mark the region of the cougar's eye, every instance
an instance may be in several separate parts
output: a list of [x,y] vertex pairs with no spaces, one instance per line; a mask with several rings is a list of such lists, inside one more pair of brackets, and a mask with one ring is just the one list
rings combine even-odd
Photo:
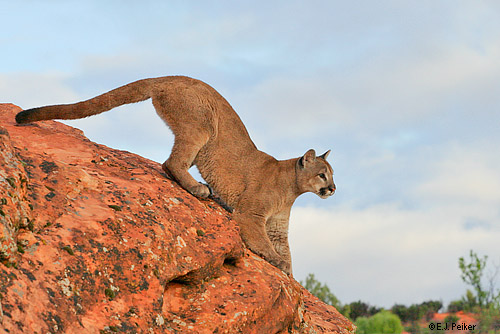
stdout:
[[320,173],[318,176],[324,180],[326,181],[326,177],[324,173]]

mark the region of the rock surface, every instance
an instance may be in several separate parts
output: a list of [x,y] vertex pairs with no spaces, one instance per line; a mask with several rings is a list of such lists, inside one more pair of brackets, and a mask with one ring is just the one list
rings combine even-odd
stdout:
[[211,200],[199,200],[189,194],[164,175],[159,164],[127,152],[115,150],[89,141],[81,131],[52,120],[24,126],[15,125],[14,115],[22,109],[11,104],[0,104],[0,333],[311,333],[351,333],[355,327],[332,307],[323,303],[282,272],[244,248],[235,223],[228,212]]

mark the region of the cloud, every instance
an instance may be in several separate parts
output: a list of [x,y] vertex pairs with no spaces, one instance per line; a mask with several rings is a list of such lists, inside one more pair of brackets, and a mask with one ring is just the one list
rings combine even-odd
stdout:
[[309,273],[315,273],[319,280],[326,282],[334,293],[345,303],[357,300],[363,300],[379,306],[390,307],[396,303],[413,303],[431,299],[442,299],[445,303],[458,298],[466,291],[460,279],[460,274],[457,263],[459,257],[467,254],[470,249],[474,249],[481,254],[487,254],[493,257],[498,256],[498,241],[500,237],[500,227],[468,229],[463,228],[461,214],[452,207],[425,211],[405,210],[389,203],[366,208],[361,210],[347,206],[334,206],[329,209],[296,207],[292,210],[290,230],[290,240],[295,276],[301,280]]
[[[493,153],[498,149],[496,143],[481,141],[477,143],[462,144],[454,143],[435,149],[434,159],[428,162],[420,168],[428,175],[427,179],[416,187],[413,195],[431,207],[433,203],[458,203],[462,206],[481,205],[488,205],[497,204],[500,208],[500,155]],[[494,210],[498,215],[500,211]]]
[[325,82],[321,77],[272,77],[236,95],[236,100],[243,115],[259,115],[258,126],[254,123],[258,121],[255,117],[249,118],[249,122],[256,127],[258,131],[266,133],[271,138],[310,137],[322,132],[327,137],[332,133],[341,125],[347,122],[352,122],[354,118],[351,112],[337,100],[336,95],[329,82]]
[[34,107],[44,105],[64,103],[69,103],[77,99],[78,95],[67,83],[68,75],[63,73],[30,73],[26,72],[24,73],[0,74],[0,101],[13,103],[24,108]]
[[500,74],[500,64],[496,61],[500,55],[500,49],[497,45],[500,39],[489,40],[482,51],[462,45],[450,45],[436,53],[437,50],[426,50],[426,53],[417,56],[397,59],[394,63],[386,63],[382,61],[371,68],[364,69],[355,80],[361,83],[363,101],[372,105],[377,112],[385,111],[392,117],[384,119],[385,121],[412,122],[422,117],[435,117],[447,111],[450,106],[454,106],[453,100],[478,99],[474,95],[481,91],[491,94],[492,81],[498,81],[498,74]]

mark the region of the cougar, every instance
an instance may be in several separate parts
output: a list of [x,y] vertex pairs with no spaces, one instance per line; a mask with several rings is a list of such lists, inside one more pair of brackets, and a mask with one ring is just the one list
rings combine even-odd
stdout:
[[195,164],[204,179],[217,195],[233,209],[233,219],[238,223],[242,239],[248,248],[288,274],[292,273],[288,236],[290,210],[296,198],[303,193],[313,192],[323,199],[333,195],[336,189],[333,178],[333,170],[326,160],[331,150],[318,157],[312,148],[301,157],[280,161],[257,149],[240,118],[226,100],[213,88],[204,82],[184,76],[170,76],[140,80],[120,87],[88,100],[72,104],[54,105],[25,110],[15,115],[18,124],[51,119],[78,119],[98,114],[124,104],[134,103],[151,98],[157,113],[170,128],[175,136],[174,144],[170,155],[162,166],[166,174],[194,196],[205,198],[210,195],[210,188],[196,181],[187,171]]

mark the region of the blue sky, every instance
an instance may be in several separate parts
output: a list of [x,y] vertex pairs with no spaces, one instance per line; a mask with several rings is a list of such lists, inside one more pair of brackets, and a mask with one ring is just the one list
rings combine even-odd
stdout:
[[[500,264],[500,51],[500,5],[494,1],[255,1],[250,3],[177,1],[52,1],[1,1],[2,14],[0,42],[0,102],[12,102],[24,108],[83,100],[140,78],[182,74],[204,80],[224,95],[241,117],[258,147],[280,159],[295,157],[314,147],[320,154],[330,148],[338,191],[334,197],[324,201],[312,194],[301,196],[292,210],[290,234],[295,277],[302,280],[310,271],[329,286],[343,303],[360,300],[388,308],[395,303],[415,303],[438,298],[446,303],[463,295],[466,288],[459,278],[458,259],[473,249]],[[115,148],[128,150],[159,162],[167,159],[174,137],[155,114],[151,102],[143,102],[84,120],[65,122],[83,130],[90,139]]]

